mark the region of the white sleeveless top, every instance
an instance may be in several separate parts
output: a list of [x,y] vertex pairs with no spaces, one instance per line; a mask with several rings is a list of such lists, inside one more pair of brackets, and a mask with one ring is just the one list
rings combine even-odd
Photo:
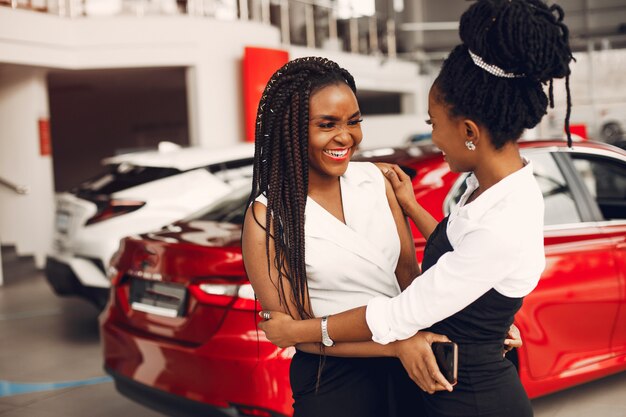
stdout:
[[[401,293],[395,274],[400,251],[400,241],[396,226],[387,199],[383,174],[374,164],[363,162],[351,162],[346,172],[340,179],[345,225],[308,196],[305,211],[305,259],[310,301],[314,315],[318,317],[341,312],[353,308],[366,305],[371,298],[378,296],[393,297]],[[255,200],[267,206],[266,197],[262,195]]]

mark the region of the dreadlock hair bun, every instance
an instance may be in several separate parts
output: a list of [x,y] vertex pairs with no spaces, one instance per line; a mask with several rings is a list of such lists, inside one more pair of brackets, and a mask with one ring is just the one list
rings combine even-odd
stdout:
[[[278,271],[277,288],[281,302],[293,301],[297,309],[295,313],[301,318],[311,318],[304,303],[308,293],[305,264],[304,214],[308,190],[308,167],[309,103],[312,94],[328,85],[347,84],[356,95],[356,87],[352,75],[333,61],[318,57],[306,57],[290,61],[273,74],[266,86],[258,107],[256,123],[252,189],[249,200],[250,206],[261,193],[267,197],[266,224],[266,253],[269,261],[271,244],[274,250],[274,265]],[[282,281],[290,283],[291,290],[287,293]],[[269,224],[275,225],[271,231]]]
[[487,63],[496,65],[506,71],[527,76],[543,82],[569,75],[569,64],[571,53],[568,43],[568,27],[562,22],[564,15],[562,9],[557,5],[548,6],[540,0],[481,0],[468,9],[461,18],[459,32],[461,40],[473,52],[478,55]]
[[[499,150],[506,142],[517,140],[525,130],[537,125],[546,113],[548,104],[553,107],[552,79],[566,77],[567,105],[565,128],[569,138],[569,116],[571,109],[569,86],[570,62],[573,58],[569,44],[569,30],[563,22],[564,12],[558,5],[547,6],[542,0],[478,0],[461,17],[459,33],[463,43],[455,48],[447,58],[435,83],[442,98],[450,106],[452,115],[462,115],[477,120],[489,129],[494,147]],[[518,75],[514,78],[506,78],[493,75],[475,64],[470,56],[469,51],[477,55],[487,64],[496,66],[506,72]],[[542,84],[549,83],[549,97],[544,93]]]

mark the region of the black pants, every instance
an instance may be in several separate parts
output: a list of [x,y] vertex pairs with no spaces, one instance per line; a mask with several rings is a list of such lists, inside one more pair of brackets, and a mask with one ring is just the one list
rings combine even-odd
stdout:
[[[292,360],[290,371],[290,378],[294,401],[294,417],[424,417],[421,392],[419,388],[407,375],[399,360],[392,358],[341,358],[328,356],[324,357],[297,351]],[[316,389],[321,359],[323,363],[317,391]]]
[[452,392],[441,391],[431,395],[423,392],[407,375],[399,360],[390,358],[339,358],[326,356],[317,392],[316,385],[321,356],[298,351],[291,362],[290,375],[294,401],[294,417],[470,417],[533,417],[533,410],[513,364],[501,356],[501,346],[477,347],[461,345],[459,349],[459,379]]
[[459,345],[459,367],[458,382],[452,392],[443,391],[437,392],[431,395],[424,393],[423,399],[427,417],[533,417],[532,407],[514,366],[509,360],[502,357],[502,345],[493,345]]

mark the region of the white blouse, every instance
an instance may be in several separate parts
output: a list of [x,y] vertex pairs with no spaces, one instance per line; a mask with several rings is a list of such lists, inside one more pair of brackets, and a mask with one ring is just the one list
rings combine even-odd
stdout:
[[[374,297],[381,296],[388,298],[401,294],[395,273],[400,251],[400,241],[396,225],[387,200],[383,174],[374,164],[363,162],[351,162],[345,174],[340,177],[341,191],[345,224],[331,214],[308,196],[305,211],[305,261],[310,300],[313,313],[316,317],[338,313],[346,310],[365,305]],[[255,200],[267,205],[266,198],[261,195]]]
[[543,242],[543,221],[544,207],[542,194],[534,177],[531,163],[525,159],[525,166],[492,186],[469,204],[465,202],[479,184],[474,176],[470,175],[467,180],[467,189],[456,208],[452,210],[448,219],[447,236],[454,250],[441,256],[438,262],[420,276],[401,294],[393,298],[379,297],[373,299],[367,304],[366,319],[375,341],[382,344],[408,338],[418,332],[458,312],[476,300],[492,288],[507,297],[523,297],[535,288],[545,267],[545,258]]

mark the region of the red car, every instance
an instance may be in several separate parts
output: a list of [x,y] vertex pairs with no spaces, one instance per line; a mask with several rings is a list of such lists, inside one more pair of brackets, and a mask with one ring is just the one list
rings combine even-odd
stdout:
[[[106,370],[114,377],[118,390],[129,397],[171,415],[248,416],[290,416],[293,410],[287,370],[293,350],[275,348],[256,327],[258,306],[244,271],[240,247],[241,225],[249,189],[242,189],[216,206],[158,232],[124,239],[111,267],[112,290],[109,305],[100,318]],[[523,154],[533,161],[535,174],[545,197],[545,243],[547,266],[537,289],[527,297],[516,318],[525,346],[509,355],[518,367],[520,377],[530,397],[535,397],[626,369],[626,151],[600,143],[577,143],[573,150],[556,141],[520,142]],[[359,160],[382,160],[396,163],[415,174],[413,181],[417,200],[436,217],[442,219],[463,192],[465,175],[451,173],[440,152],[429,144],[415,144],[405,148],[362,152]],[[417,256],[421,259],[425,242],[414,228]]]

